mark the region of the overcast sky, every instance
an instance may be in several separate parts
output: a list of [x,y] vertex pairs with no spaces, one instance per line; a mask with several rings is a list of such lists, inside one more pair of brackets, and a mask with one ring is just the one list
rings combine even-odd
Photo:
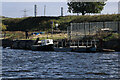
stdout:
[[[60,12],[61,7],[63,7],[64,15],[64,16],[67,15],[77,15],[75,14],[71,14],[67,12],[68,8],[66,7],[68,7],[66,3],[68,3],[64,0],[62,0],[64,2],[59,2],[60,0],[57,2],[52,2],[55,0],[45,0],[49,2],[40,2],[40,0],[37,0],[37,2],[34,0],[34,3],[33,0],[25,0],[27,1],[19,0],[21,1],[17,0],[4,0],[2,3],[2,15],[8,17],[22,17],[24,16],[24,12],[23,12],[25,8],[27,11],[27,16],[34,16],[34,6],[36,3],[37,7],[37,15],[39,16],[43,16],[44,14],[44,5],[46,5],[46,14],[44,15],[49,16],[60,16],[61,14],[61,10]],[[114,3],[113,1],[112,3],[113,0],[108,0],[106,6],[105,4],[104,10],[100,13],[105,14],[109,14],[118,13],[118,1],[120,0],[114,0]]]

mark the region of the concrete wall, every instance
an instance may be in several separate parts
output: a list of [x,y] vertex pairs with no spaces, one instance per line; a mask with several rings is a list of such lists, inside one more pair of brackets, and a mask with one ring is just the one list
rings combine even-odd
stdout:
[[12,40],[6,39],[2,39],[4,40],[0,40],[2,43],[2,47],[11,47],[11,46],[13,42]]
[[32,46],[35,42],[35,40],[15,40],[17,41],[13,41],[13,43],[11,47],[11,48],[16,49],[31,49]]

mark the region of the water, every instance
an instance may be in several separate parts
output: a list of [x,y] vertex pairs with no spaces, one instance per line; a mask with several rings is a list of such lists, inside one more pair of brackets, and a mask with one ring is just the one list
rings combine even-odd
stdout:
[[3,49],[3,58],[2,63],[3,67],[2,69],[3,73],[2,73],[3,78],[120,78],[120,67],[119,63],[120,55],[119,57],[120,52],[102,53],[85,53],[67,52],[42,52],[38,51],[22,50],[7,49]]

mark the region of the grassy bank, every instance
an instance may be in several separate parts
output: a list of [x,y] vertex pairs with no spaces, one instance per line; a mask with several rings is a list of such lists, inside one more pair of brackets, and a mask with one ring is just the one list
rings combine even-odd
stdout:
[[[114,14],[110,15],[93,15],[77,16],[71,16],[55,17],[34,17],[18,18],[4,18],[2,19],[3,23],[3,24],[7,25],[7,30],[10,31],[23,31],[27,30],[32,31],[50,31],[52,26],[55,28],[55,25],[56,23],[59,24],[58,29],[62,30],[66,30],[69,25],[72,21],[73,23],[88,22],[97,22],[102,21],[100,22],[109,21],[120,21],[120,14]],[[53,26],[52,23],[52,22],[54,22]]]
[[[36,40],[38,38],[41,40],[49,38],[50,39],[55,39],[53,40],[62,39],[67,39],[68,37],[67,33],[62,33],[52,34],[50,33],[46,34],[48,33],[43,34],[35,35],[36,34],[32,35],[33,32],[29,32],[28,35],[29,33],[29,39],[27,40]],[[89,39],[87,40],[92,39],[93,39],[93,37],[97,39],[103,39],[103,41],[107,41],[115,39],[119,39],[120,38],[120,34],[116,33],[110,33],[112,32],[107,33],[105,32],[101,32],[103,33],[98,33],[92,36],[87,36],[86,39]],[[4,33],[6,33],[5,39],[11,39],[9,40],[17,39],[22,40],[26,40],[25,33],[24,31],[3,31],[2,34],[2,36],[3,34],[2,39],[4,39]]]
[[[33,32],[29,32],[28,35],[29,33],[29,39],[27,40],[36,40],[38,38],[41,40],[49,38],[50,39],[55,39],[53,40],[60,39],[66,39],[68,37],[67,34],[63,33],[55,34],[49,34],[51,33],[47,34],[48,33],[36,35],[32,35]],[[11,39],[9,40],[17,39],[22,40],[26,40],[25,33],[26,32],[20,31],[6,31],[2,32],[2,39],[4,39],[4,35],[6,32],[5,39]]]
[[[120,21],[120,14],[114,14],[110,15],[93,15],[77,16],[71,16],[55,17],[34,17],[18,18],[2,18],[2,20],[3,24],[7,25],[6,36],[6,38],[11,39],[25,39],[25,32],[23,31],[27,30],[29,31],[29,35],[30,39],[36,39],[38,37],[41,39],[45,39],[47,38],[47,34],[41,34],[37,36],[33,35],[30,34],[33,32],[38,32],[36,31],[40,32],[42,31],[47,32],[51,32],[52,27],[52,25],[54,30],[56,29],[55,25],[56,23],[59,24],[58,29],[60,31],[66,31],[68,26],[70,26],[71,21],[72,22],[74,23],[89,22],[97,22],[101,21],[99,22],[110,21]],[[57,34],[55,34],[51,36],[51,34],[48,34],[48,37],[54,39],[63,39],[67,38],[67,34],[61,33]],[[113,35],[108,38],[105,38],[105,40],[108,40],[114,38],[115,35],[116,37],[116,34]],[[105,36],[104,34],[102,37]]]

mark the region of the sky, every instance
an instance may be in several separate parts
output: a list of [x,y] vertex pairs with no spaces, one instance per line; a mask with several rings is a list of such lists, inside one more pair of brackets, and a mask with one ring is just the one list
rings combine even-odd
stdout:
[[[2,2],[65,2],[69,0],[1,0]],[[120,0],[107,0],[108,2],[117,2],[120,1]],[[83,0],[77,0],[77,1],[83,1]],[[88,1],[94,1],[94,0],[88,0]],[[101,0],[98,0],[101,1]],[[85,1],[85,0],[84,0]]]
[[[13,18],[20,17],[24,17],[24,12],[25,8],[27,10],[26,15],[29,16],[34,16],[34,6],[36,3],[37,7],[37,16],[44,16],[44,7],[46,4],[46,12],[45,16],[60,16],[61,14],[61,7],[63,7],[64,16],[67,15],[75,15],[77,14],[68,13],[68,6],[66,4],[68,3],[64,0],[56,0],[54,3],[54,0],[46,0],[46,1],[44,0],[44,2],[40,0],[35,1],[37,0],[32,1],[34,0],[25,0],[27,1],[19,0],[21,1],[17,0],[5,0],[3,1],[2,2],[2,16],[11,17],[15,17]],[[118,1],[120,0],[114,0],[114,3],[113,0],[108,0],[102,12],[100,13],[103,14],[111,14],[116,13],[117,15],[118,11]],[[62,2],[59,2],[60,1]]]

